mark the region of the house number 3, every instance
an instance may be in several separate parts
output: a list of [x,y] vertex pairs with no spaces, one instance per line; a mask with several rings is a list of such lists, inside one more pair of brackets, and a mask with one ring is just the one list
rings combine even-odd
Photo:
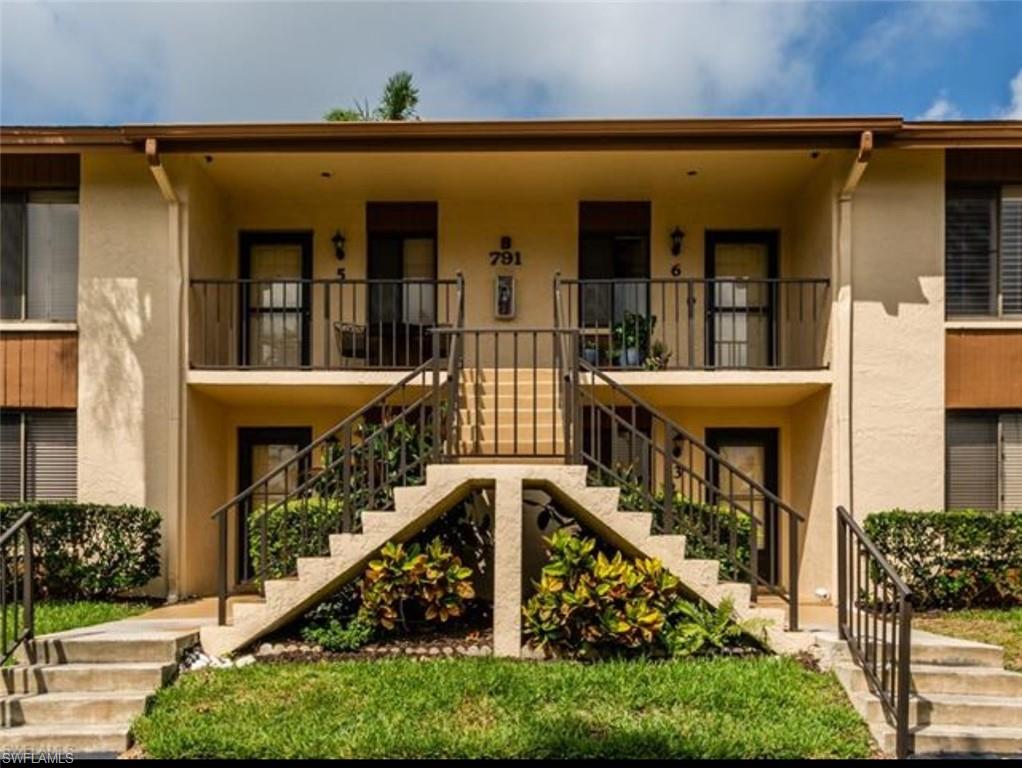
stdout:
[[511,236],[501,236],[500,244],[500,248],[489,252],[490,264],[492,266],[502,265],[505,266],[521,266],[522,260],[520,251],[512,250]]

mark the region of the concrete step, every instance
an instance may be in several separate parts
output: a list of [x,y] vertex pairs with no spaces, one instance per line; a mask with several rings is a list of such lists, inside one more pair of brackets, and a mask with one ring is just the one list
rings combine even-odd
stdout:
[[242,601],[232,601],[229,605],[229,612],[231,622],[242,619],[263,610],[264,602],[261,598],[257,600],[253,599]]
[[98,630],[79,634],[44,636],[28,642],[18,649],[16,656],[19,662],[26,664],[140,662],[176,662],[184,650],[198,643],[198,631],[191,634],[150,632],[120,633]]
[[[909,710],[911,726],[924,725],[1022,727],[1022,698],[984,695],[982,691],[977,691],[973,694],[917,694],[910,697]],[[879,699],[871,693],[857,693],[854,702],[857,710],[869,721],[878,722],[885,719],[885,712]]]
[[3,693],[63,692],[92,691],[96,692],[152,690],[170,682],[176,673],[177,663],[136,662],[132,663],[106,663],[102,664],[76,663],[45,665],[24,665],[2,668]]
[[5,727],[24,725],[67,724],[94,724],[127,723],[144,712],[152,692],[142,691],[89,692],[75,692],[24,694],[3,697],[0,701],[0,723]]
[[526,439],[531,442],[534,434],[540,440],[550,440],[554,435],[561,436],[564,432],[564,424],[560,417],[533,422],[529,412],[528,419],[524,413],[516,425],[513,418],[508,419],[502,418],[498,421],[492,420],[488,423],[475,424],[463,423],[458,426],[463,438],[472,437],[489,440],[496,438],[509,441],[513,440],[517,431],[519,441]]
[[498,422],[502,425],[514,423],[516,416],[520,427],[527,423],[552,424],[556,420],[559,424],[562,419],[562,408],[547,405],[532,407],[531,404],[527,407],[516,406],[502,403],[499,408],[460,408],[458,414],[458,423],[463,426],[481,424],[494,424]]
[[111,753],[118,754],[126,750],[130,745],[130,722],[107,724],[77,724],[31,725],[18,726],[0,731],[0,746],[9,750],[31,750],[36,752],[73,753],[77,757],[84,753]]
[[[912,664],[946,666],[976,666],[998,668],[1003,668],[1003,649],[997,646],[925,632],[913,628],[912,637],[911,658]],[[828,631],[816,632],[820,646],[831,652],[840,654],[846,659],[850,658],[844,641],[839,638],[836,632]],[[880,638],[891,638],[892,632],[877,631]]]
[[537,410],[543,408],[554,410],[561,410],[562,402],[561,392],[551,389],[539,388],[534,390],[530,387],[526,390],[520,388],[516,394],[511,387],[502,387],[490,391],[474,388],[458,393],[459,403],[459,411],[478,410],[492,410],[506,408],[516,408],[523,413],[527,411],[531,412],[534,406]]
[[[540,381],[549,381],[559,376],[556,368],[522,366],[518,368],[506,367],[497,368],[491,367],[469,368],[463,370],[459,375],[459,381],[464,382],[489,382],[500,381],[502,385],[506,381],[512,381],[517,375],[518,381],[531,380],[534,375]],[[524,335],[520,341],[520,346],[525,344]]]
[[911,660],[913,664],[948,666],[976,666],[998,668],[1003,668],[1003,647],[923,632],[913,629],[911,651]]
[[[1022,756],[1022,728],[1010,727],[978,726],[928,725],[915,729],[911,734],[911,744],[915,755],[981,755]],[[895,745],[895,735],[892,728],[891,733],[885,733],[882,746],[888,753],[893,753]]]
[[[913,664],[911,668],[911,682],[912,690],[922,694],[981,694],[990,696],[1022,697],[1022,674],[989,667],[956,667],[937,665],[921,665]],[[846,687],[855,693],[865,692],[869,690],[865,675],[859,667],[848,661],[840,661],[835,666],[835,671]]]

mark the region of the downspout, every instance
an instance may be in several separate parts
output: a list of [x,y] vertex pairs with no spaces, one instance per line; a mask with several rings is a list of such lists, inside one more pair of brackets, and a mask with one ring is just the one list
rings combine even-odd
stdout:
[[845,452],[844,461],[840,462],[836,474],[835,505],[843,505],[855,515],[854,498],[854,448],[853,413],[854,357],[853,353],[854,331],[853,198],[870,161],[873,148],[873,133],[865,130],[861,135],[857,155],[850,168],[838,197],[838,245],[835,275],[839,293],[837,299],[840,320],[837,329],[837,339],[835,359],[843,369],[835,372],[835,380],[844,386],[837,415],[838,453]]
[[170,395],[169,399],[171,443],[167,461],[168,510],[172,510],[170,519],[165,517],[167,534],[164,545],[166,560],[166,585],[168,602],[175,602],[179,597],[183,532],[184,477],[180,467],[184,441],[182,413],[184,409],[184,395],[182,371],[184,356],[184,283],[185,267],[181,233],[181,204],[162,162],[155,137],[145,140],[145,150],[148,166],[164,200],[167,204],[168,218],[168,250],[175,268],[168,270],[168,296],[172,298],[168,311],[169,335],[168,356]]

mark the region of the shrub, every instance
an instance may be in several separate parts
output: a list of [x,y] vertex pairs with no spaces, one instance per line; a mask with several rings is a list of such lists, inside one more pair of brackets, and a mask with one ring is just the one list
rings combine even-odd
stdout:
[[329,535],[342,530],[343,503],[340,499],[313,497],[255,507],[248,515],[248,546],[249,560],[253,574],[260,574],[263,555],[263,536],[265,531],[267,538],[267,579],[283,578],[296,572],[298,557],[321,556],[329,552]]
[[708,615],[682,597],[680,582],[655,559],[626,560],[619,551],[611,557],[597,551],[594,538],[578,538],[563,528],[547,539],[550,555],[534,594],[523,608],[524,630],[532,647],[581,658],[598,657],[604,653],[659,651],[681,656],[713,652],[738,642],[745,629],[731,622],[731,605],[725,605]]
[[34,540],[33,551],[36,567],[36,585],[40,598],[69,599],[109,597],[144,586],[160,571],[160,514],[144,507],[54,501],[17,503],[0,505],[0,521],[6,527],[31,509],[35,513],[33,531]]
[[307,624],[303,629],[301,633],[304,640],[320,646],[325,650],[335,652],[353,652],[367,644],[373,637],[375,630],[374,625],[361,616],[356,616],[345,621],[335,618],[330,618],[324,622]]
[[424,550],[415,542],[406,549],[402,543],[388,542],[381,550],[379,558],[370,562],[361,583],[362,605],[359,615],[375,626],[391,630],[399,623],[406,629],[406,607],[413,603],[422,610],[425,620],[445,622],[464,613],[466,601],[475,596],[471,580],[473,569],[463,565],[460,558],[438,538],[434,538]]
[[865,521],[864,529],[897,570],[913,593],[915,608],[924,610],[940,608],[951,609],[982,605],[1005,606],[1022,603],[1022,512],[999,513],[970,510],[935,511],[908,511],[897,509],[869,515]]

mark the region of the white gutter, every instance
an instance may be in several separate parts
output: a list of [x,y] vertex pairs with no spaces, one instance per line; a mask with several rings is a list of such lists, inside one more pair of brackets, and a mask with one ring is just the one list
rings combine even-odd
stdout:
[[854,358],[853,354],[854,324],[853,213],[853,199],[871,158],[873,147],[873,133],[865,130],[861,135],[858,153],[851,166],[838,196],[838,229],[836,262],[834,271],[835,283],[838,287],[834,359],[836,366],[845,370],[835,370],[835,383],[843,390],[837,398],[836,429],[837,466],[835,474],[834,505],[843,505],[854,514],[854,451],[853,408]]
[[168,269],[168,295],[171,299],[168,306],[169,340],[168,349],[170,434],[174,436],[169,447],[167,463],[168,481],[167,507],[164,519],[165,535],[163,543],[165,562],[167,600],[174,603],[179,597],[180,570],[184,534],[183,503],[185,492],[182,459],[184,452],[184,422],[181,416],[184,410],[183,368],[184,362],[184,277],[186,268],[182,246],[181,227],[182,223],[181,204],[161,160],[156,139],[148,138],[145,142],[145,150],[148,166],[168,208],[168,252],[175,268]]

